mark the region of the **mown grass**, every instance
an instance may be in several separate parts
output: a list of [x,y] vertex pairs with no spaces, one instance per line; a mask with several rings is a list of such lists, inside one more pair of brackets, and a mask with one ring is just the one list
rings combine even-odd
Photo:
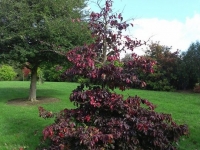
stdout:
[[[12,99],[28,97],[28,92],[29,82],[15,81],[1,81],[0,84],[0,144],[0,150],[8,150],[19,149],[21,146],[29,150],[33,150],[40,144],[42,135],[42,131],[44,127],[52,123],[53,123],[53,119],[47,120],[38,117],[38,106],[18,106],[8,105],[7,101]],[[157,105],[156,111],[166,113],[172,114],[175,121],[180,124],[189,124],[190,134],[189,138],[183,137],[179,143],[178,148],[181,150],[199,150],[200,148],[200,94],[175,92],[161,92],[141,90],[137,90],[128,90],[123,93],[125,97],[132,95],[132,96],[137,95],[143,98],[147,99]],[[66,108],[74,108],[73,104],[69,100],[69,96],[71,92],[78,84],[74,83],[58,82],[46,82],[43,84],[38,84],[37,96],[60,98],[59,102],[44,104],[39,104],[49,110],[54,112],[58,112],[62,109]],[[118,89],[115,91],[121,93]]]

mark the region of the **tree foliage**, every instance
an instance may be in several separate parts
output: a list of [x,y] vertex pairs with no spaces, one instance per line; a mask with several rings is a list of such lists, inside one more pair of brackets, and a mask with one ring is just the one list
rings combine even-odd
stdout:
[[15,78],[17,74],[12,67],[13,66],[5,65],[0,65],[0,81],[11,81],[15,79],[13,78]]
[[156,61],[156,65],[154,67],[154,73],[152,74],[147,74],[141,73],[141,78],[147,82],[147,89],[155,90],[168,91],[176,89],[178,85],[179,81],[177,74],[177,68],[179,61],[179,51],[173,52],[171,52],[171,48],[159,44],[159,42],[149,44],[149,50],[148,48],[145,52],[145,57],[151,58],[152,59]]
[[155,106],[147,100],[136,96],[130,96],[126,99],[121,95],[110,91],[118,87],[119,89],[124,90],[133,85],[145,86],[145,82],[138,79],[137,70],[142,70],[148,72],[152,72],[154,61],[132,54],[133,59],[129,61],[122,63],[119,60],[119,53],[123,50],[130,49],[132,50],[136,47],[142,44],[140,41],[130,39],[128,36],[123,37],[121,32],[124,30],[130,25],[124,21],[121,14],[113,14],[112,9],[112,0],[106,0],[105,7],[101,7],[101,12],[99,13],[91,12],[89,26],[92,31],[92,35],[95,42],[91,44],[77,47],[69,51],[67,57],[73,64],[73,66],[65,72],[67,76],[72,76],[77,75],[85,77],[89,79],[91,83],[82,84],[71,92],[70,99],[77,108],[75,109],[65,109],[56,114],[48,111],[41,107],[39,107],[39,113],[41,117],[46,118],[53,117],[56,115],[55,123],[46,127],[43,131],[43,136],[44,140],[50,140],[50,145],[46,148],[51,150],[56,149],[64,150],[65,149],[75,150],[79,149],[92,150],[115,149],[130,150],[143,149],[147,150],[154,149],[161,149],[165,150],[170,149],[175,149],[174,142],[177,142],[181,136],[188,134],[188,129],[186,125],[178,125],[172,120],[171,115],[154,112]]
[[[35,100],[36,98],[36,90],[34,90],[36,87],[37,71],[38,67],[45,63],[53,63],[59,64],[67,61],[63,61],[64,58],[66,60],[65,52],[77,45],[81,45],[90,40],[90,35],[87,29],[83,20],[84,18],[83,8],[86,6],[84,1],[62,0],[51,1],[47,0],[37,1],[39,0],[1,0],[0,3],[0,60],[2,61],[9,62],[10,60],[15,61],[15,64],[19,64],[22,68],[25,66],[31,70],[31,84],[30,99]],[[76,19],[77,21],[71,20]]]
[[[140,78],[146,81],[147,84],[146,89],[157,90],[167,91],[174,90],[178,90],[193,89],[195,85],[195,84],[200,82],[200,75],[199,77],[200,71],[199,65],[200,63],[199,42],[197,41],[196,43],[192,43],[186,52],[179,53],[179,51],[173,52],[171,52],[171,48],[159,44],[159,42],[153,43],[151,43],[145,53],[145,57],[151,58],[152,59],[156,61],[156,65],[154,65],[154,73],[152,74],[142,73],[141,71],[140,76]],[[127,61],[131,59],[132,59],[130,54],[126,54],[122,61]]]
[[41,69],[43,69],[44,77],[46,81],[57,82],[63,81],[62,77],[63,71],[64,73],[66,69],[69,68],[67,65],[63,66],[57,64],[57,65],[52,66],[50,65],[46,65]]
[[179,75],[180,83],[181,87],[179,88],[184,89],[190,89],[194,88],[195,84],[200,82],[200,44],[197,40],[197,42],[191,44],[187,51],[182,53],[181,58],[181,60],[179,64],[179,70],[180,68]]

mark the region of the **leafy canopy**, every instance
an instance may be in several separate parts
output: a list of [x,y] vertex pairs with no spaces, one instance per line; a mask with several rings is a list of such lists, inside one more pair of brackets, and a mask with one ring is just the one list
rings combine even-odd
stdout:
[[79,24],[72,22],[72,18],[80,19],[84,19],[84,14],[82,11],[85,6],[84,1],[60,0],[53,1],[45,0],[41,1],[35,0],[0,0],[0,36],[1,34],[0,43],[0,58],[5,61],[12,60],[20,64],[24,64],[27,62],[31,65],[35,66],[35,65],[39,66],[42,62],[60,62],[62,54],[65,55],[62,52],[70,49],[77,45],[81,45],[88,41],[89,41],[89,37],[83,21],[81,29]]

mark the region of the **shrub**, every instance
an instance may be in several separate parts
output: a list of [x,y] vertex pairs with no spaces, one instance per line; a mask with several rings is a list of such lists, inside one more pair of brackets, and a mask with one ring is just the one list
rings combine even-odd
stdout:
[[16,69],[17,75],[17,79],[15,80],[26,81],[30,81],[31,75],[31,70],[26,67],[21,68],[23,69],[19,68]]
[[[125,100],[123,100],[123,96],[113,93],[95,86],[90,90],[85,91],[79,87],[71,93],[70,100],[79,107],[76,109],[65,109],[58,114],[56,118],[55,123],[47,127],[43,130],[44,140],[48,138],[51,139],[51,145],[48,149],[67,149],[74,150],[78,149],[87,150],[116,149],[124,150],[145,149],[145,150],[152,149],[175,149],[173,143],[179,140],[180,136],[188,134],[188,130],[186,125],[178,125],[172,120],[171,115],[154,112],[155,106],[148,101],[139,97],[129,97]],[[45,117],[53,117],[52,113],[46,111],[40,106],[40,116]]]
[[30,79],[31,71],[31,70],[26,67],[25,66],[22,70],[23,76],[23,82],[25,80],[29,80]]
[[[153,81],[148,80],[146,81],[147,85],[146,89],[154,90],[159,91],[174,91],[174,90],[173,86],[170,85],[167,79],[161,79],[163,80]],[[151,78],[151,76],[150,74],[148,78]]]
[[1,65],[0,68],[0,81],[10,81],[15,79],[13,78],[15,78],[17,74],[16,73],[12,67],[8,65]]
[[43,71],[44,77],[46,81],[57,82],[62,81],[61,74],[62,76],[62,74],[65,70],[63,67],[59,65],[56,65],[52,67],[50,66],[45,66],[43,67]]
[[[81,84],[70,94],[70,99],[77,108],[75,109],[65,109],[57,113],[53,113],[46,110],[42,107],[39,107],[39,115],[44,118],[55,117],[55,123],[44,128],[43,133],[43,139],[49,142],[47,148],[43,149],[56,150],[108,150],[112,149],[123,150],[175,150],[175,143],[184,135],[188,135],[188,129],[187,125],[177,125],[173,120],[169,114],[158,113],[154,112],[155,106],[147,100],[136,96],[130,96],[126,99],[121,95],[110,91],[118,87],[122,91],[133,85],[143,87],[147,84],[137,78],[138,69],[147,72],[153,72],[153,68],[154,62],[149,59],[132,54],[132,59],[123,63],[119,62],[119,52],[126,49],[134,50],[132,48],[142,45],[141,41],[133,40],[126,35],[122,41],[122,34],[121,30],[125,29],[129,26],[126,22],[122,22],[123,19],[121,15],[108,15],[111,12],[112,0],[106,0],[106,6],[101,11],[101,13],[91,13],[90,18],[89,26],[92,32],[92,36],[95,40],[93,44],[76,47],[67,53],[68,60],[72,62],[73,66],[64,73],[71,78],[76,75],[88,78],[90,82]],[[116,28],[117,34],[111,31],[112,28]]]

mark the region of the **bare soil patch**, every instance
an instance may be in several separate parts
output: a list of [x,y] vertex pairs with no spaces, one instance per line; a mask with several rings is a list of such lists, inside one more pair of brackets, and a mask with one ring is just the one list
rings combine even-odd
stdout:
[[26,106],[30,106],[46,103],[52,103],[57,102],[60,100],[56,98],[46,97],[38,97],[36,101],[32,102],[27,100],[27,98],[20,98],[9,100],[8,100],[7,104],[11,105]]

